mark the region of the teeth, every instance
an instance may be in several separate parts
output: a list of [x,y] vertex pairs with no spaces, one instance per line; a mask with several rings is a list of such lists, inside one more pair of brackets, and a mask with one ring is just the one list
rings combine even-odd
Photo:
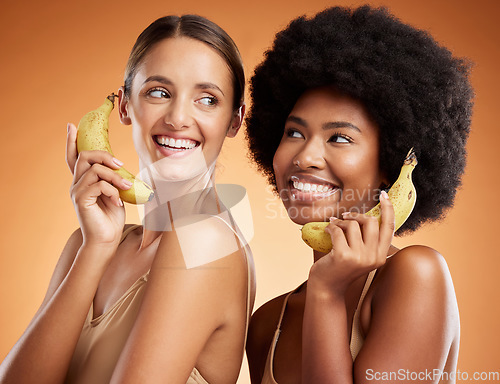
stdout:
[[162,145],[166,145],[166,138],[164,137],[157,137],[157,142]]
[[309,183],[305,183],[294,180],[293,182],[293,186],[295,189],[307,192],[317,192],[321,193],[333,190],[333,187],[326,185],[315,184]]
[[165,136],[156,136],[156,139],[159,144],[164,146],[168,146],[172,148],[181,149],[191,149],[195,147],[196,146],[196,142],[190,140],[180,139],[169,138]]

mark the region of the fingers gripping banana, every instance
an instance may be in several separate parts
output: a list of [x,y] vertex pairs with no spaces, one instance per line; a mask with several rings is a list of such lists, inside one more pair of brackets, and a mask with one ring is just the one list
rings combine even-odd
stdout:
[[[398,178],[388,192],[389,199],[393,205],[395,214],[395,230],[398,230],[404,223],[410,215],[415,205],[416,199],[416,191],[412,181],[411,173],[417,164],[417,159],[412,147],[405,159]],[[315,250],[326,253],[330,252],[332,248],[331,235],[324,230],[330,222],[311,222],[306,224],[302,228],[302,238],[306,244]],[[378,204],[365,214],[367,215],[377,217],[380,223],[381,218],[380,203]]]
[[[111,94],[106,99],[104,103],[96,109],[85,114],[79,122],[77,134],[77,148],[78,152],[90,150],[99,150],[106,151],[113,155],[109,142],[108,127],[109,129],[109,116],[114,107],[115,94]],[[119,190],[120,198],[124,201],[133,204],[144,204],[153,197],[154,193],[152,188],[129,172],[122,167],[115,171],[122,177],[133,183],[132,187],[127,190]]]

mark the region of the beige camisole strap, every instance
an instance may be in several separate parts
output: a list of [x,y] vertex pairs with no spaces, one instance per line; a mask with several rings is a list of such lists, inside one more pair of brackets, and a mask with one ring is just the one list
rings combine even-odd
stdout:
[[264,372],[262,379],[261,384],[277,384],[274,378],[273,369],[274,356],[276,347],[281,331],[281,326],[284,315],[289,297],[294,293],[300,290],[300,288],[306,283],[302,283],[299,287],[292,291],[287,294],[284,300],[278,323],[266,361]]
[[355,312],[352,324],[351,335],[350,347],[351,355],[354,362],[363,344],[364,340],[364,335],[361,328],[360,323],[360,307],[363,302],[367,292],[370,287],[374,277],[377,270],[375,269],[370,272],[368,276],[364,286],[357,306]]
[[[351,334],[350,349],[353,362],[362,347],[364,341],[364,337],[359,322],[361,305],[372,282],[377,270],[373,270],[369,274],[364,285],[361,295],[356,308],[353,320]],[[266,361],[264,372],[262,379],[261,384],[278,384],[274,378],[273,369],[274,356],[281,329],[282,322],[286,309],[289,297],[294,293],[296,293],[305,283],[302,284],[302,285],[287,294],[284,300],[278,323]]]

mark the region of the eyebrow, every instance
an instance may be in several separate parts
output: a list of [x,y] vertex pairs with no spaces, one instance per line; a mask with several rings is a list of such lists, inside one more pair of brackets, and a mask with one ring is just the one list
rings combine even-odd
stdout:
[[[154,76],[150,76],[142,83],[145,84],[149,82],[158,82],[165,85],[173,85],[173,82],[169,79],[163,76],[159,75],[152,75]],[[213,89],[218,91],[223,95],[225,94],[224,93],[220,87],[213,83],[209,82],[206,82],[202,83],[196,83],[195,88],[203,90],[208,90]]]
[[[343,121],[335,121],[331,122],[323,123],[322,128],[324,130],[340,128],[348,128],[353,129],[359,132],[361,132],[361,130],[355,125],[351,123]],[[307,122],[303,119],[299,117],[291,115],[286,120],[300,125],[304,127],[308,126]]]

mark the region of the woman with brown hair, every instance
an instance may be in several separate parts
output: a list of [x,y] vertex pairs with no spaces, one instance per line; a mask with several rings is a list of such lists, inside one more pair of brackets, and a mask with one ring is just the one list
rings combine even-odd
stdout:
[[68,124],[67,162],[74,177],[70,193],[81,226],[69,239],[60,257],[44,300],[28,328],[0,366],[0,383],[158,383],[235,383],[238,377],[243,356],[248,318],[252,310],[254,294],[253,273],[250,251],[230,213],[220,200],[214,182],[215,165],[224,140],[237,134],[245,112],[243,100],[245,78],[239,53],[233,41],[219,26],[199,16],[187,15],[181,17],[169,16],[156,20],[141,33],[132,50],[126,70],[124,86],[120,88],[118,107],[121,123],[132,125],[134,145],[138,154],[142,178],[155,187],[155,198],[146,204],[143,225],[125,225],[125,212],[117,190],[130,188],[130,184],[113,171],[123,164],[106,151],[76,152],[76,126]]

